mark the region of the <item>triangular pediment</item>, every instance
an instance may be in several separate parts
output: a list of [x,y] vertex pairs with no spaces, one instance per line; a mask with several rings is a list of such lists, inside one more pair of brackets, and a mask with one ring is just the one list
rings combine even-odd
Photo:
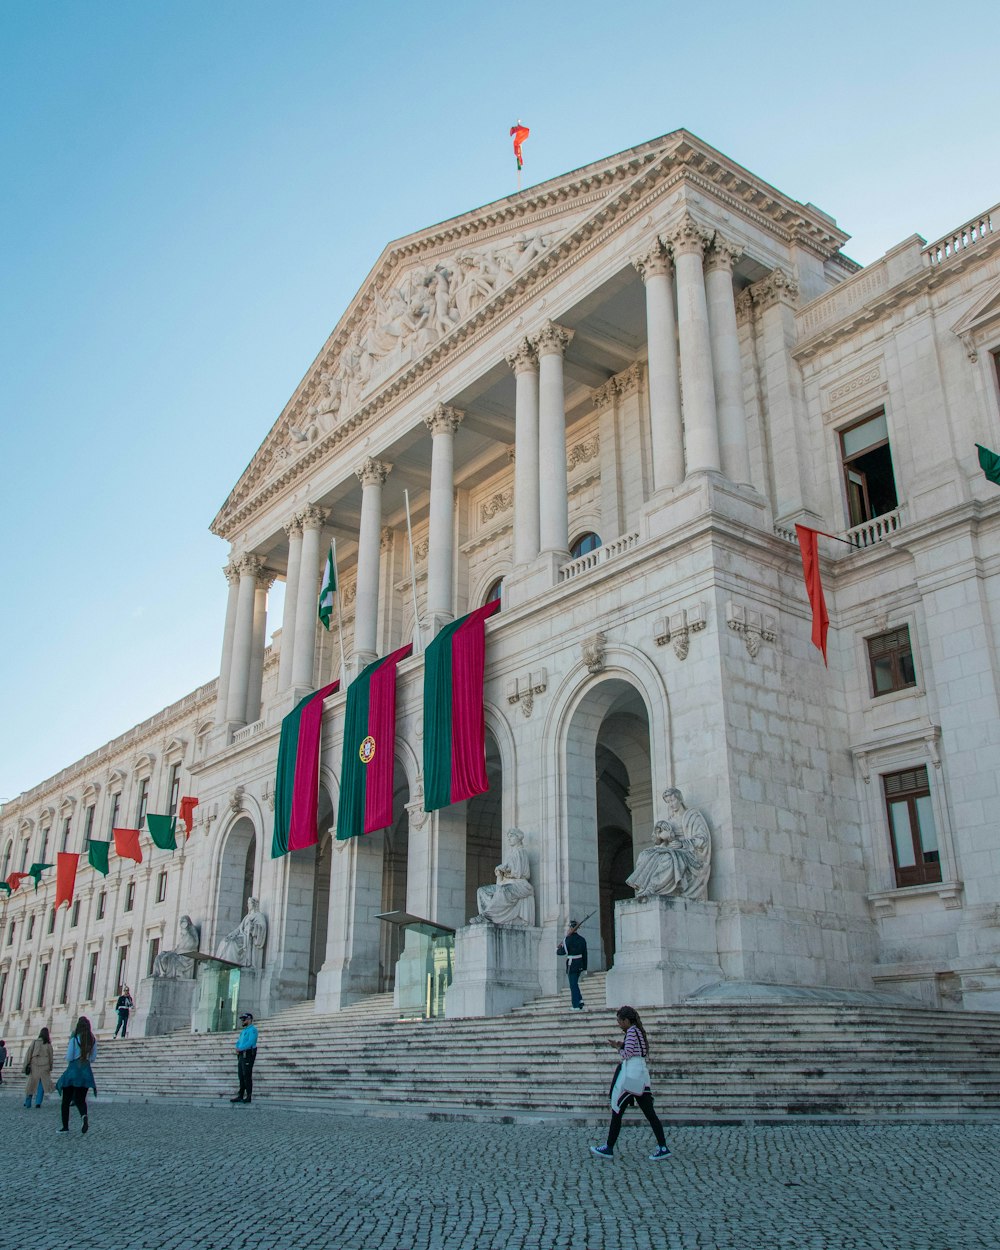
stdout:
[[436,365],[562,265],[569,264],[605,230],[651,204],[655,196],[672,194],[684,178],[712,191],[735,212],[744,211],[825,258],[834,255],[848,238],[824,212],[786,197],[683,129],[388,244],[212,524],[212,532],[231,538],[251,509],[295,478],[323,452],[348,435],[419,376]]
[[996,324],[1000,318],[1000,281],[991,284],[989,288],[952,327],[953,332],[960,337],[972,334],[976,331]]

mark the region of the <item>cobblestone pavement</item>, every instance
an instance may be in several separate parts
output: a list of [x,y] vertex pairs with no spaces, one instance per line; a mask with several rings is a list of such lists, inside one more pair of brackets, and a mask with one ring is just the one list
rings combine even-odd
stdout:
[[195,1106],[92,1101],[91,1131],[84,1137],[74,1110],[69,1134],[58,1135],[57,1098],[48,1098],[41,1110],[24,1110],[16,1091],[6,1084],[0,1096],[0,1147],[6,1203],[0,1244],[34,1250],[199,1250],[277,1247],[281,1250],[486,1250],[709,1248],[716,1250],[959,1250],[1000,1245],[999,1125],[896,1125],[667,1128],[674,1157],[662,1165],[646,1160],[653,1140],[644,1123],[624,1129],[613,1162],[592,1158],[587,1147],[601,1136],[579,1128],[349,1118],[266,1107]]

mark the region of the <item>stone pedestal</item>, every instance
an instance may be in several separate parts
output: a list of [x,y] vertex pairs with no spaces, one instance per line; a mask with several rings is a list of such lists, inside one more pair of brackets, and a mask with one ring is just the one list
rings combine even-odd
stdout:
[[656,897],[646,902],[624,901],[615,904],[616,949],[613,966],[607,976],[607,1006],[616,1008],[624,1004],[640,1007],[677,1004],[700,987],[723,979],[716,932],[717,904],[712,902],[694,902],[672,897]]
[[538,971],[541,928],[508,926],[500,927],[487,923],[466,926],[456,933],[454,978],[447,995],[446,1014],[447,1018],[500,1016],[541,994]]
[[194,997],[196,983],[193,977],[182,979],[159,977],[146,977],[139,982],[135,997],[136,1005],[131,1026],[137,1036],[157,1036],[178,1030],[191,1028]]

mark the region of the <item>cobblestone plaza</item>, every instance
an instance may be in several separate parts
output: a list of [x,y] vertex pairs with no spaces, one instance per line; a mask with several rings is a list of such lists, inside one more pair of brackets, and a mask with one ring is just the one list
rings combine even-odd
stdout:
[[7,1204],[3,1244],[49,1250],[70,1245],[79,1250],[212,1250],[216,1247],[279,1247],[294,1250],[460,1250],[626,1247],[713,1250],[867,1250],[871,1248],[938,1250],[996,1247],[1000,1202],[995,1181],[1000,1125],[899,1124],[667,1127],[674,1158],[662,1165],[646,1160],[652,1138],[644,1124],[625,1128],[614,1161],[593,1160],[587,1149],[601,1131],[555,1124],[470,1124],[316,1115],[267,1107],[193,1106],[94,1100],[89,1135],[81,1136],[75,1112],[70,1135],[57,1135],[57,1100],[49,1097],[41,1110],[22,1110],[17,1081],[0,1093],[0,1137],[6,1193],[22,1197]]

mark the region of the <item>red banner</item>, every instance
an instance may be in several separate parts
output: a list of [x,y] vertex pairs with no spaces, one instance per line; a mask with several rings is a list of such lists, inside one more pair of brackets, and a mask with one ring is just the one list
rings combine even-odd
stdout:
[[821,579],[818,552],[818,531],[796,523],[795,528],[801,551],[805,584],[813,615],[812,626],[812,642],[822,653],[825,665],[827,663],[827,638],[829,621]]
[[185,796],[181,798],[179,808],[179,816],[185,825],[185,831],[186,837],[189,837],[193,827],[193,816],[194,808],[199,805],[199,799],[191,796]]
[[69,904],[73,898],[79,857],[79,853],[59,852],[57,856],[57,866],[56,889],[54,908],[56,912],[63,903]]
[[123,828],[113,828],[113,835],[116,853],[119,857],[132,859],[137,863],[141,863],[143,857],[139,842],[140,833],[139,829]]

